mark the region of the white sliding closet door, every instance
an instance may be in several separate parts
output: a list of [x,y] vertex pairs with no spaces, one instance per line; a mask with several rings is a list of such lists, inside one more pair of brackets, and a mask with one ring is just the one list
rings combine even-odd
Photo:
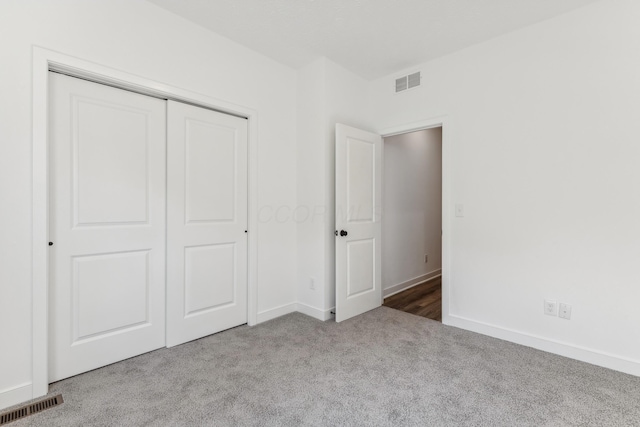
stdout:
[[173,101],[168,101],[168,170],[167,253],[167,347],[173,346],[246,323],[247,319],[247,195],[248,190],[247,169],[247,120]]
[[165,208],[166,199],[165,170],[165,101],[50,72],[50,239],[54,245],[50,247],[49,332],[49,378],[52,382],[165,346]]

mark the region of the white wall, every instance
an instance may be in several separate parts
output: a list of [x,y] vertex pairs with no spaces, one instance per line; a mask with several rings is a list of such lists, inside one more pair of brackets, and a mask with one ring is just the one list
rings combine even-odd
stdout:
[[[320,319],[326,319],[335,305],[335,242],[334,237],[335,185],[334,181],[335,167],[335,124],[340,123],[371,130],[370,111],[368,103],[368,82],[326,58],[320,58],[299,70],[298,81],[298,183],[298,290],[299,310]],[[310,277],[317,278],[315,290],[310,290]]]
[[[326,112],[326,102],[325,59],[321,58],[298,70],[298,96],[297,199],[298,204],[295,219],[297,226],[298,275],[297,288],[298,302],[316,310],[316,317],[325,317],[320,313],[325,310],[324,295],[328,280],[325,268],[325,237],[327,222],[327,212],[325,198],[327,174],[326,156],[327,132],[324,123]],[[311,277],[315,279],[315,290],[310,289]]]
[[[440,273],[442,259],[441,255],[442,205],[442,128],[438,127],[384,138],[382,241],[382,286],[384,295],[399,291],[424,279]],[[428,263],[424,262],[424,255],[428,255]]]
[[282,206],[296,206],[296,72],[141,0],[102,0],[98,1],[68,0],[3,0],[0,4],[0,180],[1,209],[0,220],[0,344],[0,408],[15,403],[16,389],[31,382],[31,153],[31,124],[32,46],[36,45],[246,107],[258,111],[258,192],[260,215],[258,232],[258,310],[265,319],[273,308],[296,302],[296,224],[289,218],[280,220],[269,213]]
[[[423,73],[423,88],[394,96],[391,76],[374,81],[371,88],[377,127],[384,129],[445,114],[449,115],[450,127],[443,130],[450,145],[450,203],[464,203],[465,218],[452,218],[451,243],[450,316],[445,322],[640,375],[640,270],[638,260],[640,253],[640,54],[640,2],[632,0],[606,0],[419,66]],[[573,305],[571,321],[543,315],[543,298],[550,298]]]

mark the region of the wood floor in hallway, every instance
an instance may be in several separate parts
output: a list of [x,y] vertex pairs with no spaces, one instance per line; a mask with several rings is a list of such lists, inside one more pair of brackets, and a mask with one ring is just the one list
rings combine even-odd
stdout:
[[435,278],[384,299],[384,306],[442,322],[442,302],[441,277]]

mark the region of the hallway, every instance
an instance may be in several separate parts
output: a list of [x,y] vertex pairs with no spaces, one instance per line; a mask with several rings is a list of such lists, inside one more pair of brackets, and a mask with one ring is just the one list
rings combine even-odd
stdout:
[[385,306],[416,315],[438,321],[442,322],[441,283],[441,278],[440,276],[384,299],[384,306]]

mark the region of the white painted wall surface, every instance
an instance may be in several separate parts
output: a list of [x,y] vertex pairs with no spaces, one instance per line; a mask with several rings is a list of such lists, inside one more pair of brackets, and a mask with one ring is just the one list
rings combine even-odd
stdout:
[[268,315],[270,310],[296,301],[296,224],[289,218],[278,218],[270,214],[282,206],[296,206],[296,72],[141,0],[103,0],[90,2],[77,0],[5,0],[0,3],[0,164],[0,332],[0,342],[7,343],[0,352],[0,408],[11,403],[12,389],[31,383],[31,124],[32,46],[36,45],[252,109],[258,112],[258,201],[261,214],[258,231],[258,311]]
[[[441,269],[442,191],[442,128],[433,128],[384,138],[383,175],[382,256],[382,286],[384,291]],[[428,263],[424,262],[424,255],[428,255]]]
[[[373,82],[372,91],[376,125],[383,129],[448,113],[452,126],[443,130],[451,142],[451,201],[464,204],[465,218],[452,218],[449,323],[640,375],[640,270],[637,265],[640,254],[640,54],[640,2],[629,0],[603,1],[422,65],[423,88],[397,95],[393,94],[393,75]],[[571,321],[543,315],[543,298],[550,298],[573,305]]]
[[[324,295],[328,280],[325,268],[325,237],[327,222],[325,198],[327,174],[326,155],[327,131],[324,125],[326,102],[325,60],[321,58],[298,70],[298,125],[297,168],[298,172],[297,185],[297,203],[295,219],[297,226],[297,249],[298,255],[297,276],[297,288],[298,302],[321,312],[325,309]],[[315,279],[315,290],[310,288],[311,277]]]

